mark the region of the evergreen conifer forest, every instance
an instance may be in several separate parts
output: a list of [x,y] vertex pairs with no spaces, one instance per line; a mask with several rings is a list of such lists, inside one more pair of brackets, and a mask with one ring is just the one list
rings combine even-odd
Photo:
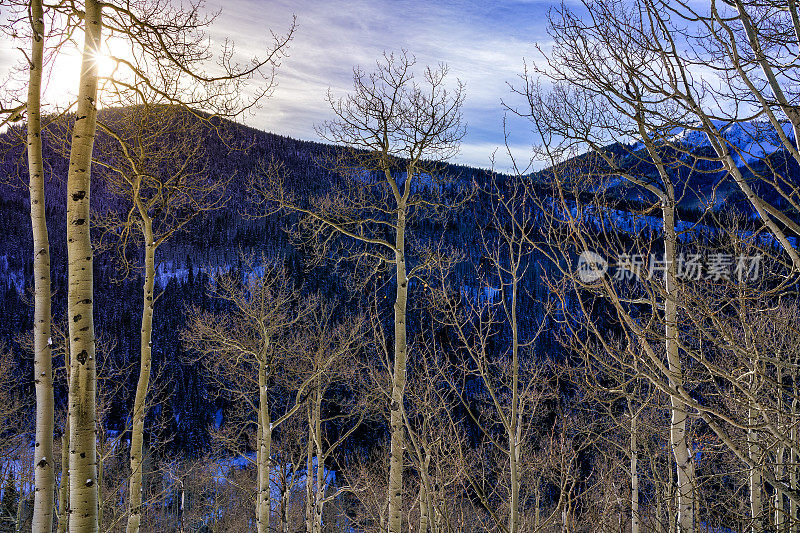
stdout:
[[270,1],[84,0],[0,0],[0,532],[515,533],[800,533],[800,8],[794,0],[580,0],[573,2]]

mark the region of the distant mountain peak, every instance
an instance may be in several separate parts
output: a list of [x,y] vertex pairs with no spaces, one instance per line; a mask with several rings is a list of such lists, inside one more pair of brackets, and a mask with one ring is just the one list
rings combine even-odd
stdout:
[[[734,156],[737,166],[743,166],[762,159],[776,152],[785,149],[778,132],[770,122],[765,120],[734,121],[712,120],[714,126],[719,130]],[[711,144],[699,121],[692,126],[675,128],[664,136],[667,141],[691,149],[711,148]],[[794,141],[794,133],[791,123],[784,120],[781,124],[783,132],[789,140]],[[633,145],[634,151],[645,147],[640,141]]]

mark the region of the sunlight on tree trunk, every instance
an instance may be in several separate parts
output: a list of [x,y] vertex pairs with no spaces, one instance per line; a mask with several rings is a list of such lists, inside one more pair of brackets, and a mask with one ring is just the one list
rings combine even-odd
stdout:
[[100,47],[102,5],[94,0],[86,0],[84,22],[85,38],[77,108],[71,146],[67,190],[68,294],[68,313],[70,344],[70,481],[70,531],[74,533],[96,533],[98,529],[98,499],[96,433],[96,380],[95,341],[93,311],[93,264],[90,231],[90,180],[93,144],[96,128],[98,75],[95,57]]
[[53,449],[54,417],[54,401],[52,367],[50,260],[49,241],[46,217],[41,128],[41,97],[44,43],[44,14],[41,0],[32,0],[30,4],[30,16],[32,27],[32,43],[27,108],[27,149],[29,176],[30,210],[33,240],[34,314],[34,378],[36,398],[36,426],[34,460],[35,466],[35,488],[32,533],[51,533],[54,506],[55,482]]

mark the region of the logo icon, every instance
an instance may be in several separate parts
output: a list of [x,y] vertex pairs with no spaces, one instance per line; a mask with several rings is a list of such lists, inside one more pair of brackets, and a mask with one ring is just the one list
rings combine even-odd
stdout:
[[577,271],[578,278],[584,283],[591,283],[601,278],[608,271],[608,262],[600,255],[591,251],[583,251],[578,258]]

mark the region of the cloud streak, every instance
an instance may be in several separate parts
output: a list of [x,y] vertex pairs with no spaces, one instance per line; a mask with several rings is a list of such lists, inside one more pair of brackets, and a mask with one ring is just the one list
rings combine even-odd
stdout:
[[[548,41],[545,29],[547,11],[553,3],[538,1],[479,1],[456,0],[433,2],[418,0],[234,0],[208,0],[206,6],[211,11],[222,10],[209,33],[212,43],[220,44],[227,39],[233,41],[242,58],[264,54],[272,45],[272,33],[283,34],[289,29],[293,15],[297,16],[298,27],[289,52],[277,72],[277,85],[271,98],[245,119],[248,125],[301,139],[320,140],[313,127],[333,117],[324,95],[330,89],[334,97],[344,96],[351,87],[353,67],[360,66],[369,72],[383,52],[404,49],[416,56],[419,65],[447,63],[453,83],[457,77],[466,84],[466,100],[463,111],[468,133],[454,162],[488,168],[493,152],[497,151],[497,167],[504,170],[510,167],[504,157],[504,111],[501,98],[513,105],[525,103],[511,94],[508,83],[514,83],[523,69],[523,59],[530,61],[539,58],[535,43]],[[61,105],[77,92],[77,75],[65,75],[76,69],[64,65],[50,81],[48,95],[60,95]],[[530,144],[531,135],[524,121],[510,117],[510,143],[518,150]],[[23,59],[13,43],[0,38],[0,75],[9,72],[12,65]],[[79,65],[79,54],[74,51],[73,63]]]
[[[213,35],[214,39],[233,38],[241,52],[255,53],[268,42],[269,29],[278,33],[286,30],[293,14],[297,14],[298,28],[290,50],[277,75],[278,85],[273,95],[247,122],[253,126],[278,133],[317,141],[314,125],[332,117],[324,96],[329,88],[335,97],[346,94],[352,83],[352,68],[357,65],[369,71],[383,51],[407,50],[416,56],[419,65],[447,63],[453,80],[460,79],[466,84],[467,97],[463,112],[468,126],[466,139],[456,162],[483,167],[489,166],[492,153],[504,143],[502,99],[513,100],[507,83],[514,82],[522,71],[524,58],[530,61],[540,57],[534,43],[548,39],[544,29],[549,2],[452,2],[333,0],[329,2],[234,0],[225,4]],[[527,126],[521,121],[511,120],[511,140],[516,149],[524,145],[528,136]],[[498,167],[508,168],[502,157],[498,157]]]

